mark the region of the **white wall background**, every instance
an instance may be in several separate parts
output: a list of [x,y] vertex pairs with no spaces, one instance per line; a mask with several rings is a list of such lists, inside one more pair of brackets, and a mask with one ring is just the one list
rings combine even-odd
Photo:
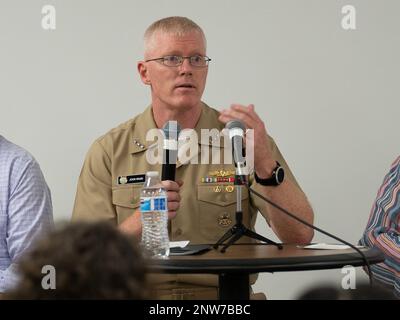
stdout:
[[[307,195],[315,211],[317,225],[354,243],[360,238],[367,221],[370,209],[379,186],[390,164],[399,153],[399,93],[400,22],[398,18],[400,3],[395,0],[378,1],[368,0],[312,0],[186,1],[172,0],[164,1],[0,0],[0,134],[29,150],[39,162],[52,191],[55,219],[59,222],[70,218],[77,180],[86,151],[93,140],[113,127],[141,112],[150,101],[148,88],[142,85],[136,70],[136,63],[142,55],[142,34],[149,24],[160,18],[172,15],[188,16],[202,26],[208,38],[208,54],[212,59],[204,101],[218,109],[229,106],[232,102],[254,103]],[[339,283],[342,276],[340,270],[262,274],[255,289],[265,291],[270,299],[293,299],[304,290],[320,281]],[[341,28],[341,8],[348,3],[356,7],[357,30],[346,31]],[[57,27],[53,32],[41,29],[42,5],[54,5],[56,9]],[[272,238],[263,221],[258,219],[257,230]],[[330,241],[317,233],[315,241]],[[359,268],[357,274],[360,280],[366,278]]]

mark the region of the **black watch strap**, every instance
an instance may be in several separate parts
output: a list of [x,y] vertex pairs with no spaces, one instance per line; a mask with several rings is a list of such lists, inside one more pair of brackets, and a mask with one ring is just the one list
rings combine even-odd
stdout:
[[285,176],[283,167],[278,163],[280,162],[275,162],[277,163],[277,165],[273,171],[272,173],[272,177],[271,178],[263,179],[259,178],[256,173],[254,170],[254,175],[256,182],[264,186],[276,186],[280,185],[283,181]]

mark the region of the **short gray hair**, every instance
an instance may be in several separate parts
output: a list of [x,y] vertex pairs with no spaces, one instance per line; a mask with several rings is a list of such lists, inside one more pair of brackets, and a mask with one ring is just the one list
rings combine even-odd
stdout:
[[202,35],[206,46],[206,40],[205,35],[203,31],[200,26],[190,19],[185,17],[176,16],[172,16],[158,20],[153,23],[149,26],[145,32],[144,37],[144,48],[146,53],[149,49],[149,44],[152,37],[156,32],[161,32],[182,36],[192,32],[197,32]]

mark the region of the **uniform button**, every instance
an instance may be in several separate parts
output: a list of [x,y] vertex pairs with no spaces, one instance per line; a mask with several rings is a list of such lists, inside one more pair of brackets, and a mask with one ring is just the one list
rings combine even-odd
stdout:
[[182,230],[179,228],[178,228],[175,233],[176,236],[180,236],[182,234]]
[[129,180],[125,177],[120,177],[119,179],[119,183],[122,184],[126,184],[128,181]]

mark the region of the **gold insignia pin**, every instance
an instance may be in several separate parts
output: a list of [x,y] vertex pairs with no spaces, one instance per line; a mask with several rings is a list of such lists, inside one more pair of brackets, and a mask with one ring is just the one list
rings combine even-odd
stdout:
[[228,213],[224,213],[219,216],[218,221],[219,226],[223,227],[227,227],[228,226],[232,223],[232,219],[230,217]]
[[220,193],[222,191],[222,187],[220,186],[215,186],[213,189],[215,193]]
[[228,186],[226,186],[225,191],[229,193],[233,192],[234,190],[234,186],[230,185]]
[[220,169],[222,170],[217,170],[209,172],[210,177],[211,176],[220,177],[225,177],[235,175],[235,171],[233,170],[226,170]]

